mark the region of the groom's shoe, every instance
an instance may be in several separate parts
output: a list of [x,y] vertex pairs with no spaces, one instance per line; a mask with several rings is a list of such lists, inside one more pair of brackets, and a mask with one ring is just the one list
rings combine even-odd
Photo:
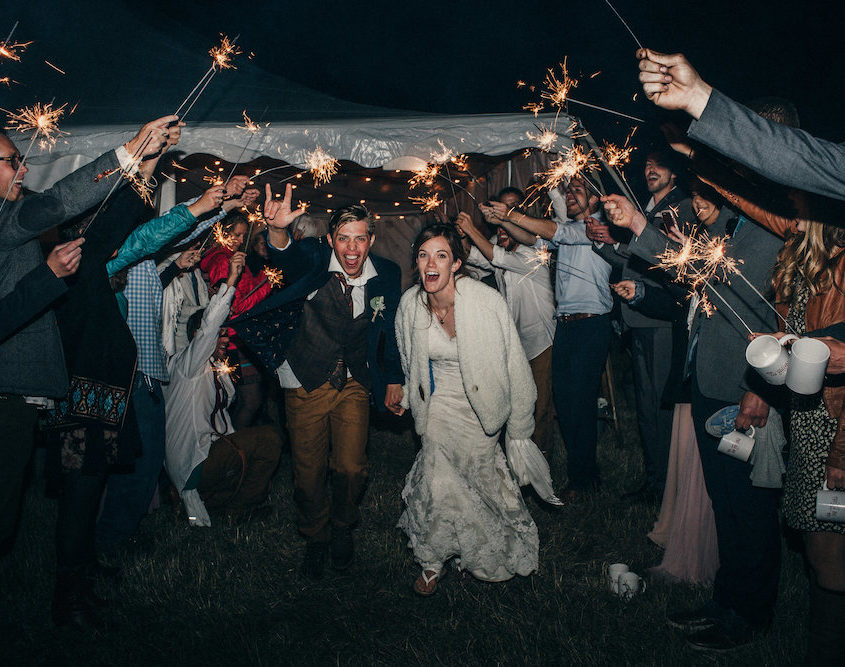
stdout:
[[351,527],[348,526],[344,527],[333,527],[331,542],[331,560],[332,568],[336,570],[341,571],[348,569],[352,563],[354,556],[354,547]]
[[322,578],[328,549],[328,543],[324,542],[307,542],[305,553],[301,567],[301,572],[303,576],[313,580],[317,580]]

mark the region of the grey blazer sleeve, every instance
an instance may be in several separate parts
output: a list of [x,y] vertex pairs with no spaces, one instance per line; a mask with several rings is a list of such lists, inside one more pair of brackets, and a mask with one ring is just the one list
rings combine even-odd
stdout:
[[0,215],[0,249],[13,249],[38,236],[45,231],[68,220],[90,208],[106,197],[117,179],[121,179],[120,166],[114,151],[110,151],[92,162],[78,169],[56,183],[43,193],[27,195],[17,202],[8,202]]
[[45,261],[40,264],[28,273],[16,283],[12,291],[0,299],[0,343],[14,333],[39,314],[51,303],[68,290],[64,281],[55,275]]
[[658,231],[651,225],[646,225],[639,237],[635,237],[628,246],[631,254],[638,257],[651,264],[657,264],[657,256],[661,254],[669,248],[673,246],[678,247],[678,245],[667,237]]
[[688,130],[690,137],[743,164],[775,182],[838,199],[845,199],[845,145],[818,139],[804,131],[788,127],[762,118],[749,109],[735,102],[714,89],[700,119],[692,122]]

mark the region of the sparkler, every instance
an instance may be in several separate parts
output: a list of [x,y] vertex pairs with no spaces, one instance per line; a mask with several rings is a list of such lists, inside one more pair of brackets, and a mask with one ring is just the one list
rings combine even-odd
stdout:
[[33,131],[29,145],[19,163],[18,167],[0,204],[0,212],[5,205],[8,196],[15,184],[36,141],[40,137],[40,146],[45,149],[52,147],[59,136],[68,135],[58,129],[58,120],[65,113],[66,104],[54,109],[52,102],[45,104],[36,103],[33,107],[25,107],[15,112],[6,111],[8,118],[6,128],[23,133]]
[[636,43],[639,49],[643,48],[642,44],[636,36],[628,24],[619,13],[609,0],[605,0],[606,3],[621,22],[630,34]]
[[265,219],[260,209],[260,206],[256,206],[255,211],[249,212],[246,208],[247,213],[248,231],[243,246],[244,251],[247,252],[249,248],[252,235],[255,228],[266,224]]
[[423,197],[409,197],[409,200],[421,206],[422,212],[429,212],[436,209],[445,203],[439,198],[439,195],[435,193],[431,195]]
[[16,21],[6,38],[0,45],[0,56],[1,56],[14,61],[20,61],[20,55],[33,41],[23,43],[19,42],[11,43],[10,41],[20,21]]
[[[212,59],[212,64],[173,114],[180,117],[180,121],[184,119],[190,111],[218,71],[224,69],[237,69],[232,60],[234,56],[243,52],[236,44],[239,35],[230,41],[228,37],[220,33],[221,41],[219,46],[213,47],[208,52]],[[181,111],[187,106],[183,114]]]
[[274,269],[266,265],[263,270],[266,277],[244,296],[244,300],[250,296],[263,286],[268,283],[274,288],[283,286],[284,277],[281,269]]
[[579,81],[569,76],[565,57],[564,61],[558,64],[561,70],[560,78],[556,75],[553,68],[548,68],[544,83],[547,88],[541,94],[541,98],[548,100],[554,106],[559,108],[564,108],[566,102],[571,89],[577,87]]
[[533,140],[537,143],[537,147],[542,150],[548,152],[552,152],[557,143],[559,136],[557,132],[554,129],[544,126],[537,127],[538,132],[535,134],[528,131],[527,135],[529,139]]
[[236,365],[230,365],[229,358],[225,357],[224,359],[213,362],[213,369],[217,374],[230,376],[237,370],[238,366]]
[[408,182],[411,187],[414,188],[422,186],[431,187],[438,176],[440,176],[440,164],[429,163],[424,167],[413,172],[414,174]]
[[339,161],[327,153],[318,145],[315,150],[309,153],[306,157],[306,166],[310,171],[314,180],[315,187],[319,187],[319,185],[328,183],[337,172],[339,168]]
[[265,107],[264,112],[262,112],[262,116],[257,123],[250,119],[245,110],[242,113],[244,121],[244,126],[235,126],[249,132],[249,137],[240,154],[234,164],[226,180],[230,180],[253,139],[260,131],[263,128],[269,127],[270,123],[266,123],[262,127],[261,122],[269,107]]

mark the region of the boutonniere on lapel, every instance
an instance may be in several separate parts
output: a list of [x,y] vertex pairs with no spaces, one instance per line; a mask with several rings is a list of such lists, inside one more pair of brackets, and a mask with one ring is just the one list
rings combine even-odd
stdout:
[[375,322],[376,316],[384,317],[382,312],[385,308],[384,296],[374,296],[370,301],[370,306],[373,310],[373,314],[371,322]]

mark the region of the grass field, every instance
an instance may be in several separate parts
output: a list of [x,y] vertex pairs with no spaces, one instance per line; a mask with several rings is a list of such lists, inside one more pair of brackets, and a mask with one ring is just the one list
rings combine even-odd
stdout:
[[[688,651],[681,636],[664,625],[666,610],[704,602],[709,591],[650,580],[647,592],[625,603],[607,592],[602,573],[605,564],[623,560],[640,573],[661,560],[661,552],[644,537],[656,518],[657,506],[622,504],[618,494],[636,485],[642,467],[632,409],[622,403],[621,444],[608,429],[602,436],[599,451],[603,490],[582,503],[552,510],[530,497],[527,502],[541,533],[540,570],[534,576],[491,585],[450,573],[432,598],[421,599],[409,587],[418,572],[401,532],[394,527],[401,510],[400,489],[417,451],[408,420],[387,429],[374,424],[370,441],[371,481],[364,501],[362,526],[356,531],[356,562],[342,576],[330,571],[321,582],[306,581],[297,574],[303,546],[294,526],[290,456],[284,453],[269,499],[275,509],[271,516],[237,525],[220,518],[210,529],[195,529],[167,504],[144,520],[136,541],[114,558],[123,570],[119,580],[102,582],[98,592],[111,599],[109,631],[85,637],[52,628],[49,610],[55,564],[52,535],[56,512],[55,501],[44,498],[43,485],[36,477],[27,492],[21,530],[14,551],[0,562],[0,653],[4,664],[107,665],[478,665],[660,665],[723,664],[783,665],[801,662],[805,642],[806,584],[800,555],[785,548],[782,580],[775,625],[768,636],[718,662]],[[556,481],[563,482],[563,456],[558,447],[552,466]]]

